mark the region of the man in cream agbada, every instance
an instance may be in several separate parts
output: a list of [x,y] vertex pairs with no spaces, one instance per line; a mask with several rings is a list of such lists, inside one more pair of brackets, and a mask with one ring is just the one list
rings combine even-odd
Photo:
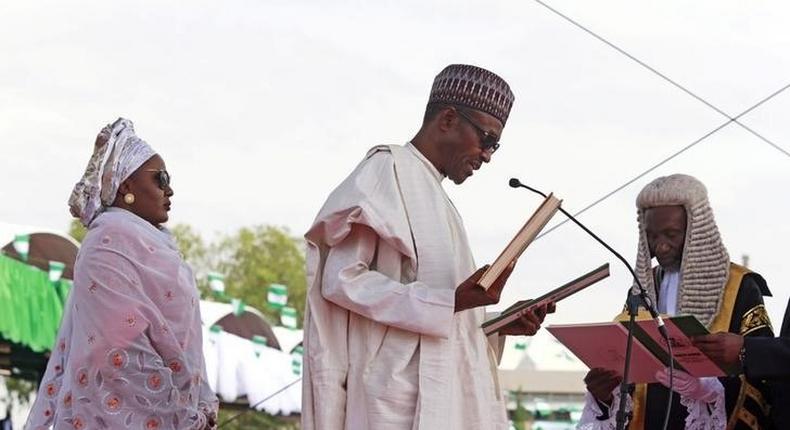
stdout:
[[[306,236],[308,244],[307,264],[308,294],[305,328],[304,386],[302,424],[304,429],[507,429],[505,404],[496,374],[497,356],[480,327],[484,320],[484,305],[496,303],[514,264],[507,269],[487,292],[476,284],[485,269],[475,265],[461,218],[441,185],[446,177],[460,185],[493,156],[515,97],[506,82],[491,71],[468,65],[449,65],[435,78],[420,131],[405,145],[378,146],[371,149],[353,172],[331,193]],[[533,335],[547,313],[545,307],[500,330],[500,335]]]

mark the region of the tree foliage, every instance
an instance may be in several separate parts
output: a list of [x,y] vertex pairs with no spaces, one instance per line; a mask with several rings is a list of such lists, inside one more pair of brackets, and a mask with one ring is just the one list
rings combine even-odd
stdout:
[[528,422],[533,421],[533,417],[531,412],[525,408],[522,402],[523,400],[523,393],[519,387],[519,391],[515,393],[516,399],[516,408],[512,415],[512,419],[514,426],[516,430],[525,430],[532,427],[528,427]]
[[75,218],[71,220],[68,231],[68,234],[76,240],[81,243],[83,240],[87,232],[87,230],[82,224],[79,219]]
[[220,272],[226,274],[226,292],[229,296],[242,298],[245,302],[263,311],[277,322],[279,313],[267,305],[267,296],[268,286],[274,282],[288,286],[289,305],[297,309],[298,315],[303,316],[306,288],[304,251],[299,241],[292,237],[288,230],[270,226],[256,226],[251,228],[242,228],[235,234],[222,240],[218,247],[219,255],[224,257],[218,267]]
[[207,244],[199,234],[188,225],[178,224],[172,229],[184,258],[195,270],[199,287],[204,295],[211,295],[205,275],[209,272],[219,272],[225,276],[226,296],[241,299],[247,304],[260,310],[269,317],[272,322],[279,322],[279,312],[267,305],[267,294],[269,285],[273,283],[282,284],[288,287],[288,304],[298,310],[299,321],[303,315],[306,291],[304,248],[301,239],[294,238],[286,228],[264,225],[240,228],[236,233],[220,236],[216,241]]
[[214,264],[211,260],[212,254],[210,249],[200,234],[187,224],[177,224],[171,229],[183,258],[194,270],[198,287],[203,297],[210,295],[210,291],[206,277],[207,273]]
[[175,238],[183,258],[193,266],[205,264],[205,260],[208,254],[208,251],[204,241],[198,232],[197,232],[190,226],[186,224],[176,224],[171,231]]

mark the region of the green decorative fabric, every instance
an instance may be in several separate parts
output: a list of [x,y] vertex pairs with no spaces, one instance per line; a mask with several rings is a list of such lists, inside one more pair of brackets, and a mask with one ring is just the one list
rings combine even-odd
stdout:
[[63,279],[56,282],[50,282],[48,273],[0,254],[0,335],[7,340],[24,345],[37,352],[49,351],[54,345],[66,298],[71,285],[70,281]]

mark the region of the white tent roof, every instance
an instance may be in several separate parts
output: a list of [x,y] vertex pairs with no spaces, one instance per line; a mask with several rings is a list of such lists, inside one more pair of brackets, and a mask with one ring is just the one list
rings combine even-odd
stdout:
[[[576,357],[546,330],[540,330],[534,337],[520,337],[508,336],[499,368],[500,380],[504,389],[515,391],[525,391],[539,393],[584,393],[585,389],[583,379],[588,370],[587,366]],[[516,343],[526,343],[526,349],[516,349]]]
[[[587,371],[586,365],[577,358],[546,330],[540,330],[534,337],[520,337],[508,336],[499,369],[510,370],[562,371]],[[526,349],[516,349],[516,343],[526,343]]]
[[[210,327],[227,315],[233,313],[233,306],[228,303],[224,303],[205,300],[200,300],[200,308],[202,321],[205,326]],[[266,321],[266,317],[257,309],[248,305],[243,310],[253,313]]]
[[[201,319],[205,327],[210,327],[225,316],[233,312],[233,308],[232,304],[204,300],[200,300]],[[285,327],[272,325],[271,327],[273,332],[276,337],[282,351],[289,352],[303,340],[303,330],[299,329],[290,329]],[[266,320],[266,317],[257,309],[250,306],[246,306],[245,311],[251,312]]]
[[79,247],[79,243],[65,232],[52,229],[27,225],[9,223],[5,222],[0,222],[0,247],[14,240],[15,236],[20,234],[47,233],[58,235],[72,242],[75,246]]

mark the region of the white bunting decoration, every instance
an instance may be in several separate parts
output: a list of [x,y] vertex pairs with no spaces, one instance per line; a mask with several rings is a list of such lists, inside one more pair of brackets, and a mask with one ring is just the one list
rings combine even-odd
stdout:
[[209,272],[207,275],[208,280],[210,289],[217,295],[223,295],[225,290],[224,275],[216,272]]
[[280,309],[286,306],[288,298],[287,289],[286,285],[278,284],[270,284],[268,291],[267,300],[269,305],[276,309]]
[[280,310],[281,324],[285,327],[293,329],[296,329],[298,324],[297,319],[297,312],[294,308],[285,306]]
[[65,264],[61,262],[53,261],[49,261],[49,280],[52,282],[56,282],[60,280],[62,276],[65,269]]
[[13,242],[13,246],[15,250],[20,256],[24,261],[27,261],[30,245],[30,236],[26,234],[21,235],[15,235],[15,238]]

